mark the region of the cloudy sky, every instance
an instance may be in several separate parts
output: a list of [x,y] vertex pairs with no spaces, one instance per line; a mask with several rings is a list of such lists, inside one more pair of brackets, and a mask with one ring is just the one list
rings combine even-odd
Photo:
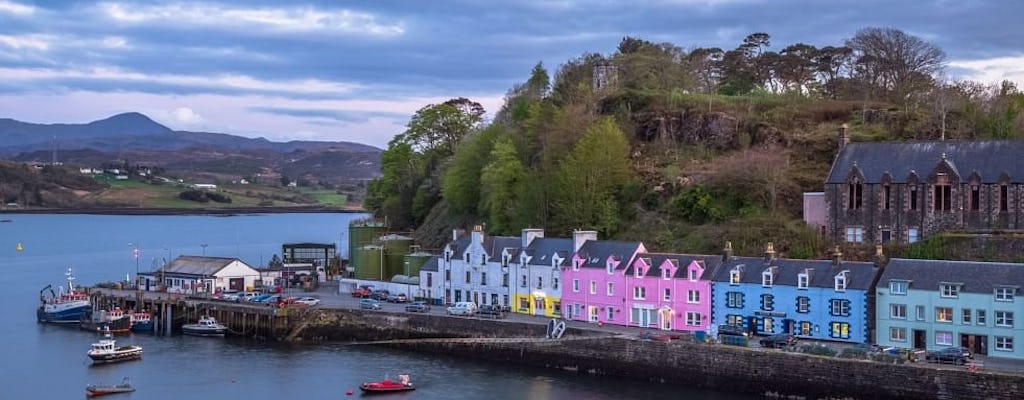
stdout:
[[0,117],[39,123],[82,123],[129,111],[139,111],[176,130],[213,131],[280,141],[297,139],[354,141],[384,147],[393,135],[401,132],[410,115],[422,106],[461,96],[478,101],[490,112],[496,111],[507,88],[526,79],[532,66],[540,60],[553,72],[563,62],[586,52],[611,53],[625,35],[692,48],[700,45],[734,49],[749,32],[768,32],[776,50],[789,44],[837,45],[863,27],[895,27],[933,43],[948,52],[948,77],[993,83],[1007,78],[1024,87],[1023,2],[1015,0],[629,0],[497,0],[317,1],[207,1],[191,2],[125,1],[54,1],[0,0]]

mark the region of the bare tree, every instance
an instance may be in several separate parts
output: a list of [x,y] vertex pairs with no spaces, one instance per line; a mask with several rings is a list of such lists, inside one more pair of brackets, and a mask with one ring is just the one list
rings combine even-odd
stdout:
[[858,64],[858,72],[866,78],[863,82],[879,84],[880,88],[890,94],[890,98],[906,105],[914,94],[926,91],[932,82],[931,77],[943,70],[945,63],[945,54],[940,48],[921,39],[894,28],[866,28],[857,32],[855,36],[847,41],[846,45],[855,51]]

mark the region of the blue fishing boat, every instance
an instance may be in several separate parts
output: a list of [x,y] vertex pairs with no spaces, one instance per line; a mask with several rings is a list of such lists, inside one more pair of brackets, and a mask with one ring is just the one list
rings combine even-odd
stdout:
[[[37,310],[37,321],[47,323],[57,323],[78,324],[86,313],[91,310],[89,298],[85,293],[76,292],[73,284],[74,276],[72,271],[69,267],[66,273],[67,289],[59,286],[55,292],[51,284],[40,290],[40,299],[41,303]],[[45,294],[49,289],[50,297]]]
[[133,312],[129,313],[131,321],[131,331],[136,332],[148,332],[150,333],[154,331],[154,327],[151,314],[145,310],[141,312]]

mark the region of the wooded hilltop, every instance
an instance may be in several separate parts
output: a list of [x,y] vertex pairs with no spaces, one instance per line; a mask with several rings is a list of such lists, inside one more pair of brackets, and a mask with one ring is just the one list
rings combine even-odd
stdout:
[[[597,230],[601,239],[641,240],[653,251],[715,254],[730,240],[738,254],[759,254],[770,240],[783,257],[820,258],[833,246],[802,221],[802,192],[820,192],[837,149],[837,130],[848,123],[853,141],[945,140],[1020,137],[1024,129],[1024,96],[1011,81],[996,85],[945,78],[945,51],[919,38],[892,28],[864,28],[842,43],[773,45],[768,33],[752,33],[734,49],[692,47],[625,37],[611,55],[587,53],[563,63],[551,77],[546,67],[538,62],[525,82],[512,86],[492,121],[484,121],[484,109],[465,97],[423,107],[412,116],[405,131],[392,140],[381,157],[382,177],[370,183],[364,208],[388,220],[394,230],[411,230],[418,241],[428,247],[441,247],[450,237],[451,229],[481,225],[492,235],[517,235],[523,227],[543,227],[548,236],[565,236],[575,229]],[[887,249],[897,254],[908,249]]]

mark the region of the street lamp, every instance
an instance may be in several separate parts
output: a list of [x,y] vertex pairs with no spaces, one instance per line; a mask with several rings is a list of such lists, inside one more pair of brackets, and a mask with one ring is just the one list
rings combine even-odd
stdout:
[[136,267],[136,273],[134,282],[137,290],[139,286],[139,265],[140,249],[138,244],[132,243],[127,244],[133,248],[133,258],[135,259]]
[[207,249],[208,244],[204,243],[199,246],[201,246],[203,250],[202,249],[202,254],[205,258],[206,247]]

